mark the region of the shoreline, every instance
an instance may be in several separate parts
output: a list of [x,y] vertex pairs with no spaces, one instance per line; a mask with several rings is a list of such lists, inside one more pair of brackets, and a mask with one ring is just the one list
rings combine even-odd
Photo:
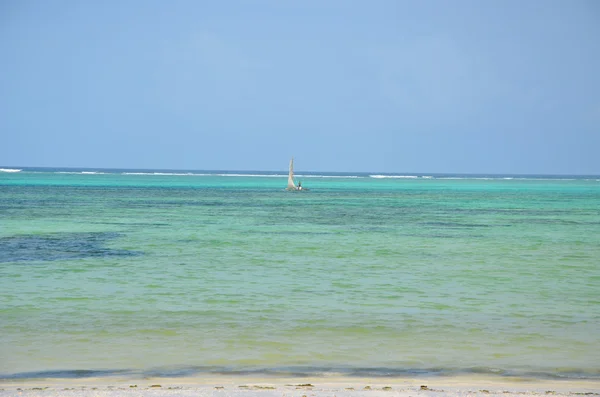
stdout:
[[474,376],[394,378],[379,377],[361,378],[339,377],[283,377],[231,376],[224,375],[203,377],[103,377],[68,379],[63,378],[45,379],[0,379],[0,396],[11,395],[51,396],[60,395],[129,396],[138,395],[169,396],[173,395],[182,396],[214,395],[219,396],[328,396],[452,396],[475,395],[600,395],[600,380],[594,379],[545,380],[526,378],[501,378],[486,376]]

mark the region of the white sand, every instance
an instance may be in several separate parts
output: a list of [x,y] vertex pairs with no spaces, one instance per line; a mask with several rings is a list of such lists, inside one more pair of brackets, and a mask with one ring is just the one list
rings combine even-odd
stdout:
[[472,396],[504,396],[541,395],[545,396],[566,395],[572,396],[583,395],[593,395],[600,396],[600,381],[580,380],[555,381],[481,377],[473,376],[466,377],[394,378],[282,378],[230,377],[185,378],[128,379],[118,378],[52,379],[47,380],[7,381],[0,383],[0,396],[96,396],[100,397],[121,396],[198,396],[279,397],[326,396],[349,397],[359,396],[380,397],[404,396],[411,397]]

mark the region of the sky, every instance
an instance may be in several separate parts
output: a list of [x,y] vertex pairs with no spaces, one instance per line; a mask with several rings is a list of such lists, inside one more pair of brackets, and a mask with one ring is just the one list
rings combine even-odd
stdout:
[[292,155],[298,171],[350,171],[528,174],[600,174],[600,2],[595,0],[425,0],[421,1],[283,0],[209,1],[203,0],[4,0],[0,2],[0,166],[14,166],[213,170],[285,170]]

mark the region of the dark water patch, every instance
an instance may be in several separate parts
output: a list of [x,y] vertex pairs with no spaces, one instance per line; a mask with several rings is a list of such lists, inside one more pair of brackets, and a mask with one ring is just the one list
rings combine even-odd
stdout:
[[471,234],[459,233],[455,234],[439,233],[419,233],[421,234],[413,233],[404,233],[403,235],[405,236],[419,238],[445,239],[457,239],[455,238],[464,239],[466,238],[469,239],[483,238],[485,236],[478,234]]
[[115,205],[119,208],[162,208],[185,207],[198,207],[221,208],[260,208],[258,207],[272,208],[271,202],[267,205],[260,202],[254,202],[250,200],[241,201],[237,200],[205,200],[201,199],[195,200],[174,200],[154,199],[152,200],[144,199],[138,200],[122,201]]
[[241,366],[182,366],[174,367],[155,368],[146,370],[123,369],[107,370],[56,370],[25,372],[6,374],[0,374],[0,380],[47,379],[71,379],[101,377],[127,377],[180,378],[211,374],[235,376],[313,377],[330,376],[338,376],[352,378],[363,378],[367,377],[384,378],[439,377],[447,377],[474,374],[522,379],[585,380],[600,380],[600,369],[588,370],[571,368],[559,369],[554,372],[518,370],[483,367],[459,368],[443,368],[439,367],[423,368],[381,367],[313,366],[251,367]]
[[136,251],[109,248],[105,246],[108,241],[120,238],[121,234],[109,232],[85,232],[83,233],[57,233],[34,235],[20,235],[0,238],[0,263],[15,262],[24,262],[47,261],[79,259],[94,257],[121,257],[140,256],[142,252]]
[[[422,225],[427,226],[439,227],[446,228],[481,228],[494,227],[498,225],[480,224],[470,223],[448,222],[444,222],[438,221],[440,222],[423,222]],[[501,226],[511,226],[509,225],[500,225]]]
[[269,231],[252,230],[248,230],[240,233],[241,234],[252,234],[275,235],[279,236],[284,235],[333,235],[340,234],[337,232],[324,232],[318,231],[320,232],[304,231]]
[[359,232],[374,233],[386,233],[393,229],[392,227],[378,226],[348,226],[351,227],[353,231]]
[[600,222],[588,221],[578,221],[566,219],[558,218],[517,218],[510,221],[514,223],[525,224],[532,224],[555,225],[600,225]]
[[129,226],[154,227],[162,227],[171,226],[171,225],[167,223],[151,222],[118,222],[114,221],[116,222],[90,222],[88,223],[95,224],[110,225]]
[[456,207],[454,208],[448,209],[448,212],[475,215],[499,215],[506,216],[510,215],[519,216],[558,216],[569,215],[574,213],[573,209],[566,210],[560,209],[554,209],[548,208],[544,209],[524,208],[462,208]]

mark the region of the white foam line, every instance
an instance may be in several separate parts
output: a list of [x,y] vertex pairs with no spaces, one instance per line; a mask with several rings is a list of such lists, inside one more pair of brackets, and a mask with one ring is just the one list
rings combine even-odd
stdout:
[[416,179],[420,178],[418,176],[410,175],[368,175],[372,178],[383,179]]

